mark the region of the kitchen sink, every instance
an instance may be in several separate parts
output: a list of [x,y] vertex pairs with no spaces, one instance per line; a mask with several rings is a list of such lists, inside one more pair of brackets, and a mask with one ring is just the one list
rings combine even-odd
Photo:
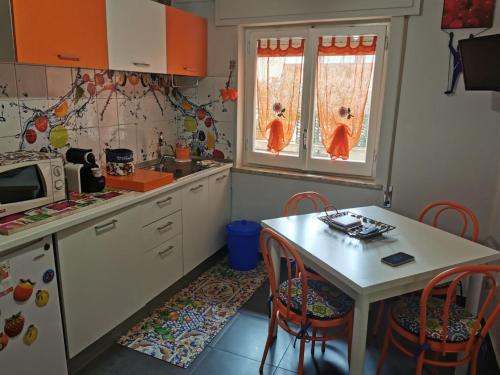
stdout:
[[136,167],[140,169],[152,170],[162,172],[168,172],[173,174],[176,181],[195,173],[214,167],[223,165],[223,163],[211,160],[194,160],[178,162],[172,157],[163,157],[162,159],[158,159],[138,164]]

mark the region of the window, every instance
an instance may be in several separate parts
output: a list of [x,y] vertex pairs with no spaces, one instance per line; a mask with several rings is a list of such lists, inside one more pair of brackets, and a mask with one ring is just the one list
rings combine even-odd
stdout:
[[248,30],[246,35],[247,41],[246,101],[245,105],[246,127],[245,142],[247,163],[253,164],[331,173],[372,176],[379,129],[386,26],[353,26],[349,27],[305,27],[274,30]]

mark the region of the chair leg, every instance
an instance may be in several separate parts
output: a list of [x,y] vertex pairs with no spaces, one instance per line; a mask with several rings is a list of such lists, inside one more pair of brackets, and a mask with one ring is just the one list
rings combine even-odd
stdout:
[[[325,353],[326,349],[326,340],[322,340],[322,344],[321,349],[322,353]],[[323,331],[322,334],[323,337],[327,336],[326,332]]]
[[315,338],[317,334],[317,328],[313,328],[312,330],[311,347],[311,352],[312,356],[314,356],[315,350]]
[[423,368],[424,362],[425,353],[423,350],[422,353],[418,356],[417,361],[416,371],[416,375],[422,375]]
[[299,361],[297,374],[299,375],[303,375],[303,371],[304,357],[305,348],[306,338],[304,337],[302,337],[300,342],[300,346]]
[[382,299],[379,303],[377,315],[373,331],[373,336],[377,336],[378,332],[379,329],[382,322],[383,315],[385,308],[385,303]]
[[276,311],[273,311],[272,314],[271,323],[269,327],[268,336],[266,342],[266,343],[259,370],[260,373],[263,373],[263,370],[267,355],[271,345],[274,339],[274,332],[276,324]]
[[470,375],[476,375],[477,373],[477,362],[478,356],[482,341],[480,338],[476,343],[472,353],[472,355],[470,363],[470,367],[469,371]]
[[382,350],[377,366],[376,375],[380,375],[387,353],[392,334],[392,329],[390,325],[387,329]]

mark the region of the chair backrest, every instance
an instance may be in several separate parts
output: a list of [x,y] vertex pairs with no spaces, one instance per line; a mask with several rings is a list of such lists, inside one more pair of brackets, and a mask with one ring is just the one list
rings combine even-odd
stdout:
[[496,292],[496,282],[495,273],[500,272],[500,266],[496,265],[467,265],[457,267],[443,272],[432,279],[423,290],[420,300],[420,321],[419,342],[421,346],[424,345],[427,339],[426,335],[427,321],[427,310],[428,300],[432,295],[433,288],[445,281],[451,281],[447,288],[446,298],[444,302],[442,321],[442,325],[441,340],[443,344],[443,354],[445,351],[445,346],[448,335],[448,324],[450,316],[450,306],[455,303],[457,286],[464,279],[474,275],[483,276],[491,282],[489,291],[486,298],[478,310],[478,313],[469,331],[469,338],[467,343],[465,352],[468,353],[480,335],[484,339],[488,330],[494,321],[500,314],[500,304],[493,305],[492,313],[481,329],[481,321],[493,300]]
[[426,216],[431,210],[436,210],[432,219],[432,226],[437,227],[439,222],[439,218],[442,213],[448,211],[452,211],[456,213],[461,217],[463,222],[462,229],[460,235],[461,237],[465,237],[468,226],[469,220],[471,221],[472,225],[472,240],[477,242],[479,234],[479,224],[477,219],[475,215],[471,210],[464,206],[460,204],[454,202],[444,201],[437,201],[426,206],[421,212],[418,218],[419,221],[423,222]]
[[284,212],[284,216],[296,215],[299,214],[299,202],[306,200],[312,202],[315,212],[319,211],[326,206],[329,206],[330,204],[329,200],[319,193],[312,191],[307,191],[298,193],[289,198],[285,206]]
[[[278,309],[286,317],[291,316],[292,286],[292,278],[301,277],[302,291],[301,299],[302,303],[300,311],[301,321],[305,324],[307,320],[307,297],[308,287],[305,267],[301,258],[297,252],[285,238],[269,228],[266,228],[261,231],[260,238],[260,245],[266,268],[272,293],[273,302],[273,306]],[[280,262],[275,266],[280,267],[282,259],[286,261],[287,278],[288,282],[287,295],[287,299],[288,303],[285,305],[279,302],[279,293],[278,291],[279,285],[276,279],[276,275],[274,270],[275,262]]]

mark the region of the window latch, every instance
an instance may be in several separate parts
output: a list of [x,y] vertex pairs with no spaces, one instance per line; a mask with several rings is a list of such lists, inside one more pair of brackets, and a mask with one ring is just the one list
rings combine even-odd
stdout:
[[304,129],[303,134],[302,143],[303,149],[307,149],[307,129]]

